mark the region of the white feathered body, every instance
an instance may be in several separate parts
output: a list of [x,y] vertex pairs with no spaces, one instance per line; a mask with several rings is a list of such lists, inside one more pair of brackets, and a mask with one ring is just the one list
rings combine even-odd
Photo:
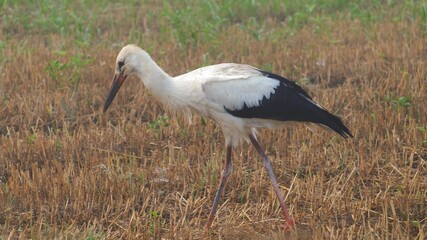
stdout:
[[[151,86],[146,76],[140,76],[147,87],[169,111],[176,112],[182,112],[190,115],[195,112],[202,116],[211,118],[217,122],[221,127],[224,133],[227,143],[236,144],[241,140],[248,140],[249,134],[255,132],[255,128],[263,127],[274,128],[283,125],[283,122],[271,120],[236,117],[228,113],[225,109],[232,110],[239,110],[245,106],[252,107],[258,106],[264,97],[268,99],[275,92],[275,88],[281,83],[277,80],[266,77],[254,67],[248,65],[229,63],[224,63],[200,68],[182,75],[172,78],[157,76],[155,82],[156,86],[162,85],[162,88]],[[159,84],[159,79],[166,81],[165,84]]]
[[136,73],[147,88],[164,106],[167,110],[178,113],[182,112],[190,115],[195,112],[202,116],[211,118],[220,125],[224,133],[227,144],[235,145],[242,140],[249,140],[250,135],[255,135],[256,129],[261,127],[272,128],[280,127],[290,121],[319,123],[328,127],[345,137],[350,134],[349,130],[343,125],[340,119],[328,112],[318,104],[300,87],[293,82],[274,74],[262,71],[249,65],[230,63],[225,63],[203,67],[179,76],[171,77],[156,64],[146,52],[135,46],[130,45],[121,52],[117,58],[117,62],[124,61],[124,56],[128,55],[127,66],[129,74]]

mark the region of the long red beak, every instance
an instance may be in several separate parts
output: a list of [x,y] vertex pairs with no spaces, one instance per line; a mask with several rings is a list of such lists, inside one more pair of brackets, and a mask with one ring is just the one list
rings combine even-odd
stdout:
[[103,112],[105,113],[114,99],[122,84],[126,78],[125,74],[124,76],[123,71],[119,74],[115,74],[109,91],[106,97],[106,99],[104,105]]

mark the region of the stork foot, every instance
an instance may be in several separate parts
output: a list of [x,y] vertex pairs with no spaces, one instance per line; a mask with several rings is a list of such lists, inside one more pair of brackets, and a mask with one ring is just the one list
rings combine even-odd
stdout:
[[295,223],[292,219],[288,221],[287,220],[284,226],[284,231],[287,232],[288,232],[294,229],[295,225]]

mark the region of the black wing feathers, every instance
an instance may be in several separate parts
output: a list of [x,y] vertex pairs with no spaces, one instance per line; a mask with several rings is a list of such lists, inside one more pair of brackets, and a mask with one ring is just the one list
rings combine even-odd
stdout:
[[245,103],[243,108],[239,110],[230,110],[226,108],[224,109],[234,116],[244,118],[252,118],[269,119],[283,121],[294,121],[318,123],[326,126],[333,130],[345,138],[352,137],[350,130],[344,125],[341,119],[315,104],[307,92],[294,82],[275,74],[263,71],[259,71],[268,78],[272,78],[280,81],[280,85],[275,90],[275,92],[268,99],[264,96],[259,106],[253,107],[247,107]]

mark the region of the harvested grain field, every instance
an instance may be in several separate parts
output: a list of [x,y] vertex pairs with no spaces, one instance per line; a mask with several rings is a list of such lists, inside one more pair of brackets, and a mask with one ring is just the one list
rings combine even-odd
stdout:
[[288,77],[307,90],[314,99],[343,119],[356,138],[345,141],[332,132],[310,125],[292,125],[282,130],[260,130],[259,138],[271,159],[279,184],[296,223],[296,230],[284,233],[281,210],[260,159],[253,147],[245,143],[233,151],[233,171],[228,180],[209,239],[426,239],[427,232],[427,4],[423,1],[300,1],[241,1],[237,3],[221,0],[160,2],[156,1],[45,1],[34,2],[0,1],[0,239],[201,239],[220,177],[225,155],[224,140],[221,130],[213,121],[194,115],[190,125],[183,116],[169,115],[136,77],[127,79],[107,113],[102,114],[102,105],[113,75],[117,53],[125,44],[134,43],[146,49],[164,70],[174,76],[202,66],[224,62],[246,63]]

